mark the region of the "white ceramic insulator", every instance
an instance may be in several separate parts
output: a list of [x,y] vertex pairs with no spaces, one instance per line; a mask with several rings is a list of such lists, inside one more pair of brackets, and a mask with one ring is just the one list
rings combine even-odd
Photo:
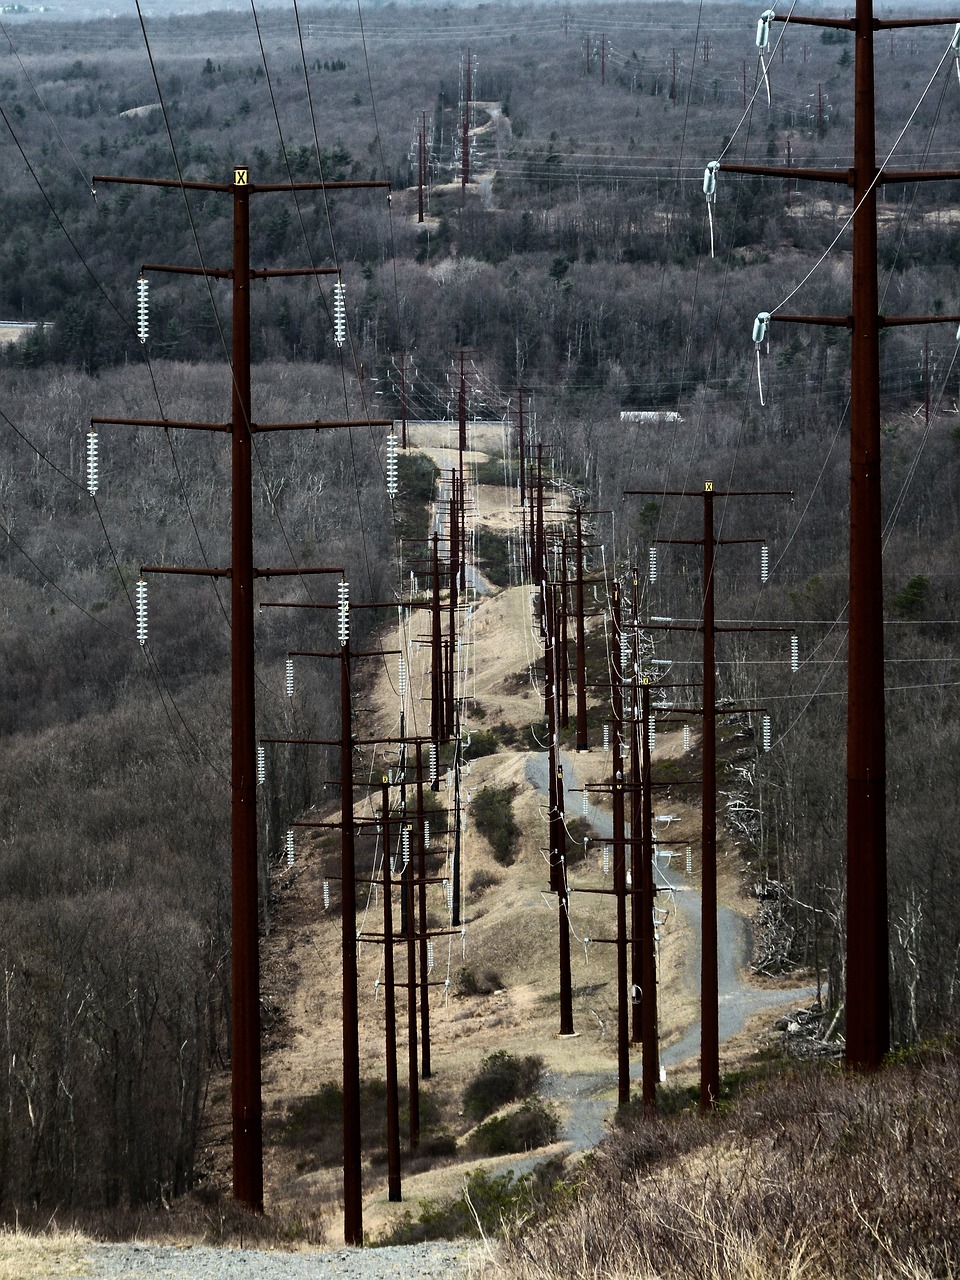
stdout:
[[392,499],[397,496],[398,484],[397,435],[392,429],[387,438],[386,479],[388,497]]
[[288,829],[286,836],[286,862],[288,867],[293,867],[295,858],[294,839],[294,833],[292,829]]
[[147,599],[147,584],[144,578],[139,578],[136,584],[135,593],[136,627],[137,640],[140,645],[146,645],[148,630]]
[[98,433],[92,429],[87,432],[86,466],[86,480],[88,492],[91,496],[95,496],[99,487],[99,444]]
[[141,344],[145,343],[149,335],[149,286],[148,279],[141,275],[137,281],[137,335]]
[[762,724],[762,735],[763,751],[770,752],[772,745],[772,726],[771,719],[769,715],[764,714]]
[[347,333],[344,286],[339,280],[333,285],[333,310],[334,340],[339,349],[345,345]]
[[762,583],[766,583],[769,578],[769,547],[765,544],[761,546],[760,565],[760,579]]
[[349,585],[347,581],[341,579],[338,583],[338,639],[341,646],[345,645],[349,638]]
[[285,692],[287,697],[293,697],[294,691],[294,666],[292,657],[287,657],[286,661],[285,676]]
[[683,749],[685,753],[690,750],[691,735],[690,726],[687,724],[683,724]]
[[791,635],[791,655],[790,659],[791,665],[791,672],[796,673],[799,669],[799,637],[796,635]]
[[266,752],[264,746],[258,744],[257,751],[257,782],[259,786],[265,784],[266,768]]
[[648,578],[651,583],[657,581],[658,571],[658,548],[655,546],[650,546],[648,556]]
[[323,885],[323,902],[325,910],[329,909],[330,903],[330,890],[329,881],[324,880]]

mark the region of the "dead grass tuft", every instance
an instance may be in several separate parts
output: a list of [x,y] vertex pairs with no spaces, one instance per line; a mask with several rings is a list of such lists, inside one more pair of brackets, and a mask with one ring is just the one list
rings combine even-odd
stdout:
[[52,1228],[43,1234],[32,1234],[17,1227],[0,1228],[0,1280],[43,1280],[52,1275],[65,1276],[86,1274],[86,1250],[91,1242],[76,1231]]

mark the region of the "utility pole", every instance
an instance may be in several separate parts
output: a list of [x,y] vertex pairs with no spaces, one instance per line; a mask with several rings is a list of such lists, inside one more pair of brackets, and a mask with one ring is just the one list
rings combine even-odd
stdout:
[[578,752],[589,749],[586,697],[586,665],[585,642],[583,532],[582,521],[583,511],[579,503],[575,509],[576,537],[575,608],[575,629],[576,713],[576,748]]
[[557,696],[557,647],[556,614],[553,599],[555,589],[553,585],[546,586],[544,653],[545,665],[544,677],[548,732],[549,806],[549,851],[550,889],[557,894],[558,912],[560,1020],[559,1035],[574,1035],[572,1004],[572,984],[570,958],[569,897],[566,872],[563,773],[559,755]]
[[876,1070],[890,1045],[889,934],[887,894],[885,722],[879,366],[879,328],[958,321],[958,315],[880,317],[877,257],[877,187],[894,183],[958,180],[960,169],[901,170],[876,167],[874,40],[876,33],[893,29],[956,25],[956,17],[892,19],[874,18],[872,0],[856,0],[854,18],[821,18],[790,15],[791,23],[852,31],[854,38],[854,153],[852,166],[846,170],[720,163],[724,171],[836,183],[852,188],[852,274],[850,315],[836,316],[770,314],[777,321],[838,326],[851,330],[848,687],[847,728],[846,1015],[845,1063],[850,1070]]
[[702,637],[702,766],[701,799],[701,1023],[700,1108],[704,1111],[715,1109],[719,1100],[719,1002],[717,892],[716,693],[715,639],[717,631],[780,631],[784,628],[763,626],[717,626],[715,615],[715,561],[717,547],[722,545],[758,543],[759,539],[717,538],[714,525],[714,497],[791,496],[790,491],[716,491],[712,482],[707,481],[702,492],[683,490],[626,490],[626,495],[698,497],[703,501],[703,534],[701,539],[656,539],[657,543],[701,546],[703,602],[699,621],[687,624],[670,621],[649,623],[652,628],[700,632]]
[[[258,1213],[263,1209],[262,1123],[257,856],[255,687],[254,668],[254,578],[328,571],[295,569],[255,570],[253,561],[252,442],[254,432],[354,425],[350,423],[253,423],[251,407],[250,333],[250,287],[252,280],[279,276],[335,274],[337,268],[250,269],[250,198],[255,194],[389,186],[388,182],[318,182],[252,184],[246,167],[237,166],[231,183],[221,183],[97,175],[92,182],[198,190],[231,196],[233,208],[233,260],[231,269],[193,268],[144,263],[140,272],[171,272],[231,280],[233,301],[231,418],[228,424],[171,421],[162,419],[92,419],[97,422],[224,431],[231,435],[232,516],[230,568],[185,570],[160,565],[144,571],[184,572],[231,578],[231,823],[232,949],[231,972],[233,1197]],[[370,425],[393,425],[389,420],[369,419]]]
[[424,110],[422,118],[418,149],[418,223],[422,224],[425,220],[424,211],[424,189],[426,181],[426,123]]
[[470,49],[467,48],[465,91],[462,113],[461,193],[461,203],[465,202],[466,188],[470,178],[470,140],[469,135],[472,92],[472,65]]

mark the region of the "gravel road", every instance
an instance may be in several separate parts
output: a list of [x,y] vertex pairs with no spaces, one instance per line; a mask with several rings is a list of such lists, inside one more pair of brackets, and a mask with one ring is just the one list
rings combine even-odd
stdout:
[[[357,1280],[456,1280],[467,1275],[466,1261],[470,1246],[463,1242],[434,1242],[417,1245],[362,1249],[342,1248],[322,1253],[299,1253],[195,1247],[183,1248],[134,1244],[108,1244],[92,1246],[85,1256],[89,1267],[76,1273],[94,1280],[335,1280],[342,1277]],[[69,1274],[58,1269],[57,1275]]]

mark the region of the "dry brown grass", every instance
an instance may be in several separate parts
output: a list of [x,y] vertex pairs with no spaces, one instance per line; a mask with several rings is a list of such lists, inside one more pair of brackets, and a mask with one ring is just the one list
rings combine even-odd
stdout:
[[745,1094],[731,1111],[706,1121],[692,1114],[637,1124],[611,1138],[599,1152],[579,1191],[543,1220],[518,1227],[478,1274],[512,1280],[597,1276],[609,1280],[822,1280],[951,1280],[960,1263],[960,1059],[955,1051],[933,1051],[867,1079],[848,1078],[827,1067],[781,1077]]
[[74,1276],[86,1274],[86,1250],[91,1242],[75,1231],[52,1229],[43,1234],[31,1234],[18,1228],[0,1228],[0,1280],[44,1280],[52,1275],[63,1276]]

